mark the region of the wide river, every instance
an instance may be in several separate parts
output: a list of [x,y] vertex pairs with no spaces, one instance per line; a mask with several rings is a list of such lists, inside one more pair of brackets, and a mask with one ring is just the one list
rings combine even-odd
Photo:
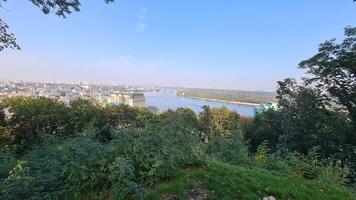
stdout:
[[253,116],[254,106],[236,104],[204,100],[190,98],[177,96],[176,93],[178,91],[171,89],[163,89],[159,92],[145,92],[146,104],[148,106],[152,106],[163,109],[172,109],[174,110],[180,107],[186,107],[191,109],[198,113],[202,111],[202,106],[206,105],[213,108],[223,107],[224,106],[231,110],[237,111],[240,115],[245,116]]

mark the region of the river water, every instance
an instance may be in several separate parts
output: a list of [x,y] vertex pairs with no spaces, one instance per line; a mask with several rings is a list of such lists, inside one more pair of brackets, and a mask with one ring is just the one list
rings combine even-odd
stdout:
[[198,113],[202,111],[202,106],[206,105],[213,108],[216,108],[224,106],[229,109],[236,111],[242,116],[253,116],[254,106],[236,104],[220,102],[204,100],[190,98],[177,96],[176,93],[177,91],[173,89],[164,89],[158,92],[145,92],[146,106],[153,106],[162,109],[172,109],[174,110],[180,107],[185,107],[189,108]]

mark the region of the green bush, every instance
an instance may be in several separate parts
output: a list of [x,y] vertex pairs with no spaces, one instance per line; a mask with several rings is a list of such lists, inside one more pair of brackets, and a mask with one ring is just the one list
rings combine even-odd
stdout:
[[177,175],[179,171],[180,162],[178,157],[179,153],[178,152],[179,150],[168,138],[156,133],[147,131],[136,132],[132,131],[123,131],[119,136],[117,140],[118,142],[117,147],[119,155],[123,155],[132,159],[135,168],[136,174],[141,183],[148,185],[154,184],[161,180]]
[[109,167],[110,174],[109,176],[109,180],[112,184],[111,189],[112,197],[114,197],[114,199],[124,199],[128,197],[133,194],[136,194],[136,198],[143,199],[144,195],[144,192],[140,185],[135,181],[135,171],[132,160],[124,157],[118,156],[120,157],[116,157]]
[[6,119],[5,126],[11,131],[7,146],[14,146],[18,154],[22,154],[30,151],[33,146],[41,142],[39,134],[44,133],[64,137],[73,136],[74,132],[73,131],[71,120],[69,116],[69,110],[65,105],[65,104],[52,99],[40,97],[42,98],[13,98],[5,99],[2,103],[2,109],[6,110],[9,115]]
[[306,156],[296,152],[292,153],[285,149],[281,149],[273,153],[269,153],[269,149],[268,149],[266,144],[261,144],[258,148],[255,154],[255,161],[256,165],[260,167],[268,170],[282,173],[290,175],[294,175],[303,177],[309,179],[320,180],[324,182],[332,182],[338,184],[344,184],[349,171],[347,167],[341,167],[335,160],[327,159],[320,159],[319,152],[318,148],[312,148]]
[[243,143],[241,138],[240,137],[235,135],[229,138],[219,136],[213,137],[211,141],[207,144],[206,145],[206,154],[212,158],[221,161],[229,163],[235,165],[239,165],[246,166],[251,164],[251,159],[249,155],[247,146]]
[[10,170],[16,165],[16,161],[15,157],[12,152],[4,150],[0,150],[0,183],[4,178],[8,177]]
[[88,139],[82,138],[69,139],[61,141],[53,137],[44,137],[45,143],[30,152],[17,161],[16,166],[10,171],[10,175],[3,181],[1,191],[6,199],[50,199],[77,198],[89,195],[93,197],[100,196],[102,191],[105,190],[109,183],[107,179],[109,173],[108,168],[110,161],[111,149],[97,142],[94,142]]

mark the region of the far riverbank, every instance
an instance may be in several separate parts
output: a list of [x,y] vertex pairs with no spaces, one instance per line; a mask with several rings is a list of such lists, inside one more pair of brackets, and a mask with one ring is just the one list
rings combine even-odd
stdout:
[[206,105],[212,108],[226,107],[230,110],[238,112],[241,116],[252,117],[254,114],[254,108],[260,104],[246,103],[242,102],[242,104],[238,104],[237,102],[231,103],[227,101],[209,100],[201,98],[193,98],[181,96],[177,96],[177,91],[173,89],[165,89],[158,92],[145,92],[146,106],[150,106],[165,110],[171,109],[174,110],[181,107],[185,107],[191,109],[198,114],[203,110],[202,106]]
[[231,101],[218,99],[206,98],[201,97],[189,96],[183,96],[181,97],[196,99],[210,101],[218,102],[227,103],[242,105],[252,106],[257,107],[255,106],[260,106],[260,104],[254,103],[243,102],[235,101]]

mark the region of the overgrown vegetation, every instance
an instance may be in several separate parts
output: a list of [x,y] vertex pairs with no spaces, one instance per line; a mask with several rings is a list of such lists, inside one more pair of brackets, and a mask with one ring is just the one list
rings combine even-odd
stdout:
[[[356,55],[356,29],[346,29],[346,45],[326,44],[329,48],[321,45],[321,58],[325,59],[327,49],[338,53],[325,60],[332,62],[322,68],[327,72],[320,73],[319,65],[326,64],[306,61],[301,65],[312,67],[311,71],[321,82],[316,87],[312,84],[298,85],[292,78],[279,82],[278,97],[279,110],[266,110],[252,118],[244,118],[225,108],[210,108],[205,105],[198,115],[188,108],[181,108],[154,115],[144,108],[134,108],[122,105],[101,107],[88,100],[78,99],[66,105],[56,100],[45,98],[9,98],[0,103],[0,199],[191,199],[260,199],[265,196],[272,195],[278,199],[355,199],[356,155],[356,132],[353,101],[345,101],[354,97],[355,72],[349,56]],[[329,88],[327,78],[334,84],[340,84]],[[351,78],[347,85],[342,85],[347,77]],[[340,67],[341,72],[328,73],[335,70]],[[352,65],[350,69],[342,66],[348,64]],[[351,96],[345,97],[344,92]],[[337,81],[340,77],[344,81]]]
[[[169,191],[183,198],[187,189],[197,184],[209,193],[209,198],[218,199],[223,196],[228,199],[261,197],[268,194],[283,198],[292,197],[298,198],[304,196],[293,193],[291,189],[278,188],[281,183],[263,182],[268,177],[279,181],[283,175],[289,177],[286,181],[292,184],[310,184],[336,196],[344,194],[351,199],[351,194],[345,185],[349,180],[350,166],[338,163],[334,154],[327,159],[321,156],[322,149],[312,148],[306,153],[280,148],[269,149],[269,144],[263,143],[257,147],[255,153],[248,150],[250,145],[244,141],[252,135],[244,135],[248,131],[246,123],[252,125],[257,118],[251,121],[241,119],[238,114],[223,108],[205,108],[198,116],[191,110],[183,108],[157,115],[149,113],[148,110],[123,106],[110,106],[103,108],[84,100],[77,100],[67,105],[47,98],[14,98],[2,102],[1,147],[0,157],[1,199],[86,199],[153,199],[161,191],[162,183],[173,180],[185,181],[187,185],[181,183],[181,191],[175,190]],[[245,179],[249,181],[259,181],[260,187],[267,187],[270,192],[263,190],[253,193],[252,183],[245,183],[236,194],[237,183]],[[227,181],[238,181],[224,190],[217,186]],[[302,192],[319,198],[318,193],[299,188]],[[324,186],[329,183],[337,186],[337,190]],[[221,179],[230,173],[234,175],[223,181]],[[220,177],[212,182],[207,176]],[[193,180],[184,178],[194,176]],[[240,177],[245,173],[247,177]],[[221,178],[219,173],[224,173]]]

